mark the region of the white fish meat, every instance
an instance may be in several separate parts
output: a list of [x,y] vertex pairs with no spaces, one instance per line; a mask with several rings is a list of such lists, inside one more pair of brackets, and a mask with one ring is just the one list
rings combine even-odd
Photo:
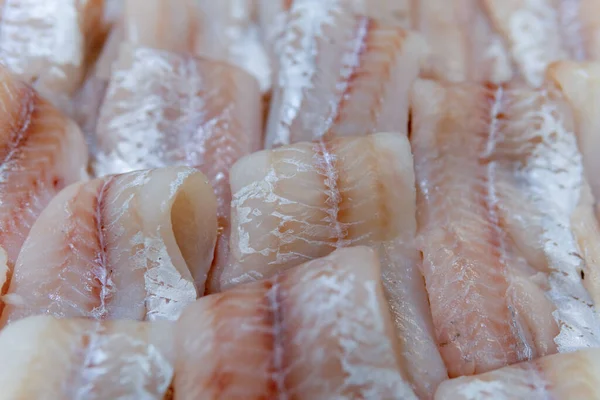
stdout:
[[410,86],[419,73],[425,50],[425,44],[418,35],[392,24],[386,24],[376,19],[358,14],[352,8],[339,4],[332,6],[327,2],[297,1],[292,3],[281,44],[278,48],[279,59],[267,125],[266,148],[336,136],[354,136],[387,131],[406,133],[408,122],[408,94]]
[[310,262],[264,281],[242,285],[226,292],[202,298],[186,310],[178,322],[176,341],[178,347],[174,385],[175,398],[196,400],[221,398],[234,399],[265,398],[326,399],[367,398],[411,400],[417,398],[406,381],[400,366],[393,325],[385,301],[376,252],[364,246],[338,250],[324,258]]
[[213,268],[208,288],[211,293],[243,283],[268,278],[279,272],[296,266],[306,261],[322,257],[341,247],[369,245],[378,250],[386,292],[402,346],[403,358],[411,382],[420,396],[431,396],[436,385],[447,376],[435,342],[423,280],[419,270],[420,261],[414,243],[416,229],[414,176],[409,143],[405,135],[397,133],[382,133],[356,138],[341,138],[313,143],[301,143],[255,153],[237,162],[231,170],[232,204],[232,230],[229,262],[220,268]]
[[497,399],[560,400],[577,399],[596,400],[600,399],[600,349],[590,349],[567,354],[552,355],[529,362],[521,363],[476,376],[456,378],[442,383],[435,396],[435,400],[472,400]]
[[419,198],[419,245],[424,257],[424,273],[439,346],[451,377],[474,374],[558,352],[566,352],[600,345],[600,320],[594,304],[600,292],[596,283],[599,270],[597,253],[598,227],[593,217],[592,200],[575,138],[573,120],[568,104],[558,91],[550,87],[534,91],[519,84],[500,86],[443,83],[421,79],[413,86],[413,143]]
[[185,306],[204,293],[204,283],[213,258],[217,229],[215,196],[204,175],[195,169],[186,167],[173,167],[161,169],[140,171],[73,184],[62,191],[46,208],[35,223],[19,256],[8,292],[3,298],[5,305],[0,321],[1,326],[32,315],[44,314],[62,318],[83,317],[96,319],[175,320]]
[[83,319],[55,319],[44,315],[22,320],[0,331],[0,355],[3,359],[0,377],[0,400],[26,399],[47,400],[63,399],[110,400],[142,399],[147,400],[162,400],[167,392],[172,379],[175,350],[173,341],[174,327],[168,322],[147,323],[132,321],[98,321]]

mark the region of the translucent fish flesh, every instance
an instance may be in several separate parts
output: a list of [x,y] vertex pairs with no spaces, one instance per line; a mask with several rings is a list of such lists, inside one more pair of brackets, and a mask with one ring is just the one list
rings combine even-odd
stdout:
[[3,0],[0,4],[0,61],[21,79],[33,85],[42,95],[67,112],[71,111],[70,99],[82,82],[89,64],[95,55],[96,49],[102,43],[107,29],[103,22],[104,2],[100,0]]
[[442,383],[435,397],[436,400],[469,400],[492,399],[517,399],[540,400],[552,399],[557,400],[580,399],[596,400],[600,398],[600,349],[590,349],[567,354],[552,355],[529,362],[521,363],[476,376],[456,378]]
[[499,33],[503,35],[512,58],[521,77],[530,85],[537,87],[543,84],[546,67],[555,60],[598,60],[600,56],[600,22],[597,17],[600,12],[600,3],[596,0],[483,0],[489,15]]
[[326,255],[339,248],[360,245],[369,245],[376,249],[380,258],[386,292],[403,349],[403,362],[408,364],[409,376],[419,394],[431,396],[436,385],[447,376],[436,346],[422,277],[418,269],[420,260],[414,244],[416,227],[414,175],[409,143],[405,136],[397,133],[381,133],[357,138],[341,138],[313,143],[301,143],[255,153],[237,162],[231,170],[232,202],[232,229],[229,264],[212,270],[209,291],[219,291],[241,283],[268,278],[281,271]]
[[54,399],[124,400],[129,399],[162,400],[172,380],[175,349],[173,343],[173,327],[168,323],[147,323],[131,321],[98,321],[82,319],[56,319],[46,316],[27,318],[0,331],[0,356],[3,360],[0,377],[0,400],[27,399],[49,400]]
[[408,400],[417,398],[405,380],[399,364],[393,326],[385,301],[376,252],[364,246],[339,250],[322,259],[315,260],[264,281],[239,286],[223,293],[204,297],[188,308],[178,322],[176,341],[178,346],[174,390],[176,399],[210,399],[289,398],[317,400],[355,398],[401,399]]
[[229,209],[231,197],[229,185],[229,169],[237,159],[261,148],[262,140],[261,94],[256,80],[246,72],[229,64],[146,48],[139,48],[127,53],[123,53],[114,68],[113,73],[97,126],[95,171],[98,176],[135,170],[173,165],[186,165],[199,168],[206,174],[217,195],[220,234],[216,262],[224,263],[227,258],[227,239],[229,235]]
[[97,319],[176,320],[185,305],[194,302],[203,292],[207,273],[212,261],[217,229],[215,196],[204,175],[195,169],[186,167],[173,167],[111,176],[69,186],[54,198],[35,223],[18,259],[8,293],[3,298],[5,305],[0,322],[1,326],[32,315],[44,314],[59,317],[84,317]]
[[421,80],[414,84],[412,97],[413,117],[413,143],[419,199],[418,217],[420,234],[418,245],[424,256],[424,273],[439,346],[451,377],[481,373],[513,363],[530,360],[556,352],[567,352],[600,344],[600,321],[594,305],[599,293],[594,284],[599,268],[597,255],[598,228],[593,217],[592,203],[574,133],[573,119],[568,105],[559,92],[549,87],[536,91],[517,84],[494,86],[443,83]]
[[478,81],[500,83],[510,80],[513,75],[513,67],[511,57],[502,37],[493,27],[479,0],[450,0],[446,1],[432,0],[420,0],[415,7],[417,10],[414,25],[427,41],[430,51],[427,66],[423,72],[427,76],[450,81]]
[[0,132],[0,246],[8,264],[0,266],[0,281],[3,286],[5,273],[11,271],[22,245],[34,221],[52,198],[66,185],[86,178],[87,150],[83,137],[76,124],[68,119],[29,86],[18,81],[4,68],[0,66],[0,113],[2,124]]
[[254,5],[252,1],[246,0],[195,0],[199,15],[199,28],[198,41],[194,52],[198,55],[235,64],[244,69],[257,79],[262,92],[268,92],[271,87],[271,66],[263,43],[261,39],[259,27],[255,17]]
[[279,57],[267,127],[266,148],[312,140],[327,136],[353,136],[386,131],[406,133],[408,121],[408,92],[411,84],[419,73],[425,45],[420,37],[393,24],[387,25],[378,20],[355,13],[352,8],[339,5],[333,7],[327,2],[299,1],[292,4],[278,51]]

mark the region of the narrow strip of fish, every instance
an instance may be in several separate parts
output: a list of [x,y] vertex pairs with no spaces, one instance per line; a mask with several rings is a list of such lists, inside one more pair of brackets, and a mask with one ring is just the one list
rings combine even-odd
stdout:
[[512,58],[522,78],[530,85],[537,87],[543,85],[546,68],[554,61],[571,59],[580,61],[587,60],[598,60],[600,56],[600,22],[598,18],[600,11],[600,3],[596,0],[483,0],[496,29],[504,36]]
[[0,246],[6,254],[8,264],[0,266],[0,272],[2,283],[6,272],[12,270],[22,245],[33,223],[50,200],[65,186],[86,178],[87,150],[83,137],[76,124],[68,119],[29,86],[19,81],[4,68],[0,66],[0,114],[2,122],[0,133]]
[[261,39],[259,27],[255,18],[253,1],[247,0],[195,0],[199,15],[199,38],[194,52],[198,55],[235,64],[244,69],[257,79],[262,92],[268,92],[271,87],[271,66],[263,43]]
[[447,376],[436,345],[422,276],[419,271],[419,256],[414,245],[416,231],[414,174],[410,146],[405,136],[397,133],[381,133],[357,138],[341,138],[315,143],[301,143],[255,153],[237,162],[231,171],[232,200],[232,228],[230,261],[223,269],[216,268],[212,271],[209,291],[218,291],[241,283],[263,279],[307,261],[325,256],[338,248],[368,244],[377,250],[382,264],[384,284],[402,347],[403,361],[407,366],[408,376],[420,396],[431,396],[436,385]]
[[70,98],[80,86],[85,75],[88,65],[93,59],[97,47],[103,42],[107,27],[103,24],[104,0],[3,0],[0,4],[0,61],[21,79],[31,84],[44,96],[67,112],[71,111]]
[[229,169],[237,159],[262,147],[262,130],[261,94],[256,80],[243,70],[223,62],[208,60],[146,48],[138,48],[130,52],[123,52],[114,70],[97,126],[95,171],[98,176],[135,170],[173,165],[186,165],[199,168],[206,174],[217,195],[220,233],[216,262],[222,264],[227,260],[229,230],[229,211],[231,196],[229,185]]
[[427,76],[450,81],[476,81],[500,83],[510,80],[513,75],[513,67],[509,52],[500,34],[496,32],[481,5],[480,0],[420,0],[416,6],[415,27],[424,37],[430,47],[430,56],[424,72]]
[[564,352],[600,345],[600,321],[592,299],[598,299],[598,288],[593,285],[599,270],[597,253],[598,227],[593,217],[592,203],[573,129],[573,121],[568,105],[558,91],[551,88],[533,90],[514,84],[499,87],[470,84],[453,84],[422,80],[414,84],[412,97],[413,117],[413,142],[419,198],[419,247],[423,253],[425,278],[439,345],[451,377],[481,373],[510,364],[533,359],[559,351]]
[[1,326],[32,315],[44,314],[59,317],[85,317],[97,319],[175,320],[185,306],[204,293],[204,282],[213,257],[217,229],[215,196],[204,175],[195,169],[186,167],[173,167],[111,176],[69,186],[54,198],[35,223],[18,259],[8,293],[3,298],[5,305],[0,321]]
[[435,400],[469,400],[492,399],[564,400],[577,399],[596,400],[600,399],[600,349],[590,349],[567,354],[562,354],[547,356],[531,362],[521,363],[476,376],[456,378],[442,383],[435,396]]
[[0,356],[2,360],[0,379],[0,400],[29,399],[48,400],[55,399],[118,400],[133,399],[162,400],[172,380],[175,349],[173,341],[173,326],[166,322],[147,323],[131,321],[97,321],[85,319],[58,320],[48,316],[38,316],[20,321],[0,331]]
[[353,136],[384,131],[405,132],[408,124],[408,93],[410,86],[419,73],[425,45],[419,36],[392,24],[386,24],[376,19],[358,14],[350,7],[334,2],[296,1],[292,3],[281,43],[277,50],[279,58],[266,134],[266,147],[270,148],[302,141],[310,141],[326,136]]
[[376,252],[365,246],[338,250],[325,258],[310,262],[264,281],[243,285],[226,292],[202,298],[186,310],[178,322],[176,341],[178,347],[174,387],[175,399],[211,399],[288,398],[318,400],[347,398],[416,399],[399,366],[398,348],[395,344],[394,329],[385,301]]

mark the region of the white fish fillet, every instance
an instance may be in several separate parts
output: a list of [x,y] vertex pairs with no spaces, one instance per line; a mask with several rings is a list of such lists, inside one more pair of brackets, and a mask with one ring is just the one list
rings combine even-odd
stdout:
[[204,175],[194,168],[178,167],[134,172],[72,185],[63,190],[48,206],[35,223],[18,258],[8,294],[3,297],[5,305],[0,322],[1,326],[31,315],[45,314],[60,317],[85,317],[97,319],[176,320],[183,308],[204,293],[204,283],[213,258],[217,229],[215,196]]
[[188,308],[179,321],[176,340],[178,348],[174,387],[176,399],[211,399],[288,398],[317,400],[324,399],[397,399],[408,400],[417,398],[405,380],[399,366],[393,326],[385,302],[376,252],[368,248],[357,247],[339,250],[324,258],[310,262],[264,281],[242,285],[223,293],[204,297]]

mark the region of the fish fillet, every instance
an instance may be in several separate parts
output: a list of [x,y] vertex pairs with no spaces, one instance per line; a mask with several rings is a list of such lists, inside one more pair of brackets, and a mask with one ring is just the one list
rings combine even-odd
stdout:
[[376,19],[356,14],[351,7],[320,2],[300,0],[292,3],[284,34],[277,52],[280,56],[274,86],[266,133],[266,147],[270,148],[303,141],[310,141],[326,136],[353,136],[384,131],[406,132],[408,121],[408,92],[411,84],[419,73],[425,44],[418,35],[402,29],[392,24],[388,25]]
[[2,64],[6,66],[21,79],[33,85],[40,93],[66,112],[71,112],[70,98],[81,84],[89,64],[93,59],[106,34],[106,27],[102,19],[104,8],[104,0],[3,0],[0,4],[0,57]]
[[215,197],[203,174],[191,167],[172,167],[162,169],[139,171],[116,176],[111,176],[69,186],[54,198],[35,223],[18,259],[8,293],[3,298],[5,305],[0,321],[1,326],[32,315],[45,314],[62,318],[83,317],[98,319],[176,320],[185,305],[194,302],[203,292],[207,273],[212,261],[217,229]]
[[[557,351],[566,352],[600,344],[600,323],[593,299],[598,299],[599,291],[587,282],[596,279],[599,268],[595,248],[600,239],[593,215],[592,204],[573,130],[573,119],[567,104],[558,91],[548,87],[534,91],[516,83],[498,87],[473,84],[453,84],[422,80],[415,83],[412,95],[413,119],[413,142],[418,190],[419,247],[423,253],[425,278],[439,346],[451,377],[481,373],[513,363],[534,359]],[[581,229],[586,224],[593,224],[593,229]]]
[[178,346],[174,387],[176,399],[211,399],[288,398],[316,400],[321,399],[417,399],[400,370],[390,314],[387,309],[379,277],[379,267],[376,253],[365,246],[338,250],[323,259],[315,260],[264,281],[242,285],[224,293],[204,297],[188,308],[178,322],[176,341]]
[[427,41],[430,48],[430,56],[423,74],[427,76],[450,81],[478,81],[499,83],[511,80],[513,73],[513,67],[509,52],[501,36],[494,29],[479,0],[421,0],[416,7],[415,26]]
[[0,331],[0,356],[3,360],[0,377],[0,400],[26,399],[47,400],[61,399],[118,400],[134,399],[162,400],[172,380],[175,348],[172,338],[174,333],[171,324],[164,322],[147,323],[131,321],[98,321],[82,319],[61,320],[46,316],[27,318]]
[[559,60],[598,60],[600,56],[600,4],[597,0],[483,0],[484,3],[495,26],[505,39],[512,57],[521,77],[529,84],[539,88],[543,83],[546,69],[551,62]]
[[[0,246],[7,254],[8,270],[12,270],[22,245],[33,223],[50,200],[65,186],[86,178],[87,150],[83,137],[76,124],[68,119],[39,95],[33,88],[17,80],[5,67],[0,67],[0,113],[3,128],[0,132]],[[0,275],[8,271],[4,267]]]
[[368,244],[376,249],[381,260],[386,293],[402,345],[403,361],[418,394],[431,396],[436,385],[447,376],[436,345],[422,277],[419,271],[419,256],[414,245],[416,229],[414,175],[409,143],[405,136],[395,133],[381,133],[357,138],[341,138],[315,143],[301,143],[255,153],[239,161],[232,167],[231,184],[233,193],[232,210],[232,228],[230,262],[222,269],[212,269],[209,291],[215,292],[246,282],[268,278],[281,271],[329,254],[337,248]]
[[579,399],[596,400],[600,399],[600,349],[591,349],[572,353],[547,356],[531,362],[526,362],[507,367],[477,376],[456,378],[442,383],[435,396],[435,400],[525,399],[534,400],[545,400],[549,399],[558,400]]
[[199,15],[199,37],[195,50],[195,54],[214,59],[231,63],[244,69],[257,79],[262,92],[268,92],[271,87],[271,66],[265,48],[261,39],[259,27],[254,15],[253,2],[248,0],[195,0]]
[[224,264],[228,257],[229,218],[231,194],[229,186],[229,169],[237,159],[261,148],[262,138],[261,125],[261,94],[256,80],[243,70],[225,63],[146,48],[139,48],[130,53],[123,52],[114,70],[97,126],[95,171],[98,176],[135,170],[173,165],[186,165],[199,168],[206,174],[217,195],[220,232],[215,263]]

